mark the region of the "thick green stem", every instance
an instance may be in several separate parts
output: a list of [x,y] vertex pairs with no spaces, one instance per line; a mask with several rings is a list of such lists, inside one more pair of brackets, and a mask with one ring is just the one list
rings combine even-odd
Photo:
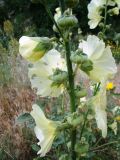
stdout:
[[[70,52],[70,47],[69,38],[66,40],[65,41],[66,57],[67,64],[68,74],[69,88],[70,104],[71,113],[75,112],[76,110],[75,100],[74,87],[74,77],[73,73],[72,64],[70,58],[71,53]],[[71,154],[72,160],[76,160],[76,154],[74,148],[75,148],[76,140],[76,130],[72,130],[71,133]]]

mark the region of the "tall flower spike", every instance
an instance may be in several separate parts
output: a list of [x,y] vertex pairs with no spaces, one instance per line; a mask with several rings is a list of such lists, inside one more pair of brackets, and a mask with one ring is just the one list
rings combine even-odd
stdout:
[[56,135],[56,130],[58,125],[57,122],[52,121],[46,118],[43,112],[37,104],[35,104],[32,106],[33,110],[32,109],[31,114],[35,121],[36,125],[35,129],[34,129],[36,136],[38,139],[39,140],[38,145],[40,145],[41,149],[39,150],[37,154],[40,154],[40,157],[44,157],[49,150],[50,150],[54,139]]
[[62,85],[58,86],[54,85],[51,84],[53,83],[51,79],[50,78],[54,73],[54,72],[56,69],[57,68],[61,70],[66,71],[66,68],[65,61],[61,56],[59,52],[56,50],[54,49],[50,51],[43,57],[37,62],[33,64],[34,65],[30,68],[29,69],[29,75],[32,86],[32,88],[36,88],[37,90],[37,95],[39,95],[43,97],[58,97],[64,90],[64,86]]
[[52,43],[51,43],[49,38],[45,37],[32,37],[22,36],[19,41],[20,46],[19,47],[19,51],[22,56],[27,60],[33,62],[37,61],[42,57],[43,57],[45,53],[51,49],[52,49],[53,46]]

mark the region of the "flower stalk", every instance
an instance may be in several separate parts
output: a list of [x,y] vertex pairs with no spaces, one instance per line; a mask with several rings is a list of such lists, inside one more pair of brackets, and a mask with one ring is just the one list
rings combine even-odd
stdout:
[[108,6],[107,8],[108,2],[108,0],[106,0],[105,9],[104,22],[103,30],[103,34],[105,34],[106,30],[106,26],[107,16],[107,10]]
[[[67,66],[68,74],[69,88],[70,104],[71,113],[75,112],[76,110],[75,100],[74,85],[74,75],[72,67],[72,64],[70,58],[71,53],[70,48],[69,36],[68,35],[68,39],[65,40],[65,44],[66,56]],[[76,154],[74,150],[76,142],[76,130],[72,130],[71,133],[71,154],[72,160],[76,160]]]

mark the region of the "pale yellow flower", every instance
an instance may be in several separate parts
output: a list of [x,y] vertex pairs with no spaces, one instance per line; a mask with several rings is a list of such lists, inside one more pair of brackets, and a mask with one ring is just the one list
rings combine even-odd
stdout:
[[97,95],[92,98],[93,109],[95,112],[95,117],[97,124],[98,128],[102,131],[102,136],[105,138],[107,135],[107,119],[106,106],[107,102],[106,95],[106,89],[104,85],[106,84],[103,83],[100,90],[97,94]]
[[46,153],[50,151],[53,141],[56,135],[56,129],[58,125],[57,126],[57,122],[52,121],[46,118],[43,112],[37,104],[35,104],[32,106],[33,110],[31,112],[32,117],[34,118],[36,125],[35,129],[34,129],[36,136],[38,139],[39,140],[38,145],[40,145],[41,149],[39,150],[37,154],[40,154],[40,157],[44,157],[46,154]]
[[90,71],[89,75],[91,79],[97,82],[101,82],[104,78],[105,79],[113,78],[114,75],[117,71],[117,69],[114,58],[113,59],[112,53],[109,46],[105,47],[105,43],[97,37],[93,35],[89,35],[87,39],[87,41],[81,41],[83,42],[79,44],[79,48],[83,50],[83,54],[84,52],[93,63],[93,69],[94,70]]
[[92,0],[88,5],[88,16],[89,22],[88,23],[90,27],[90,29],[92,29],[96,28],[99,23],[102,19],[101,13],[102,13],[101,9],[105,3],[105,1],[103,0]]
[[107,133],[107,122],[106,103],[106,83],[109,78],[113,78],[113,77],[117,71],[117,69],[114,58],[112,57],[112,53],[110,49],[110,47],[105,47],[105,43],[97,37],[95,36],[90,36],[92,35],[88,36],[87,41],[83,41],[83,42],[79,44],[79,48],[82,49],[83,53],[85,53],[92,62],[93,64],[93,70],[90,71],[89,74],[90,79],[95,81],[101,83],[100,90],[96,95],[92,98],[93,108],[95,112],[95,116],[98,128],[102,130],[102,136],[105,137],[106,137]]
[[62,85],[58,86],[54,85],[52,85],[53,81],[50,78],[51,74],[52,76],[54,72],[58,67],[58,69],[66,71],[66,68],[65,61],[61,56],[59,52],[56,50],[54,49],[48,52],[48,53],[37,62],[33,64],[34,65],[30,68],[29,69],[29,75],[32,87],[33,88],[37,89],[37,95],[39,95],[43,97],[57,97],[61,94],[62,94],[64,90],[64,86]]

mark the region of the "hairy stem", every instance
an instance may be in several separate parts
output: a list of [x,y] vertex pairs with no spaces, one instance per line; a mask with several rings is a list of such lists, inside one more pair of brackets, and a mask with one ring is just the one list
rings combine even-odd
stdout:
[[[73,72],[72,65],[70,58],[71,53],[70,48],[69,35],[67,40],[65,40],[66,59],[67,63],[68,76],[69,86],[70,105],[71,113],[75,112],[76,110],[75,100],[74,87],[74,76]],[[76,142],[76,129],[75,129],[71,131],[71,154],[72,160],[76,160],[76,154],[74,150]]]

